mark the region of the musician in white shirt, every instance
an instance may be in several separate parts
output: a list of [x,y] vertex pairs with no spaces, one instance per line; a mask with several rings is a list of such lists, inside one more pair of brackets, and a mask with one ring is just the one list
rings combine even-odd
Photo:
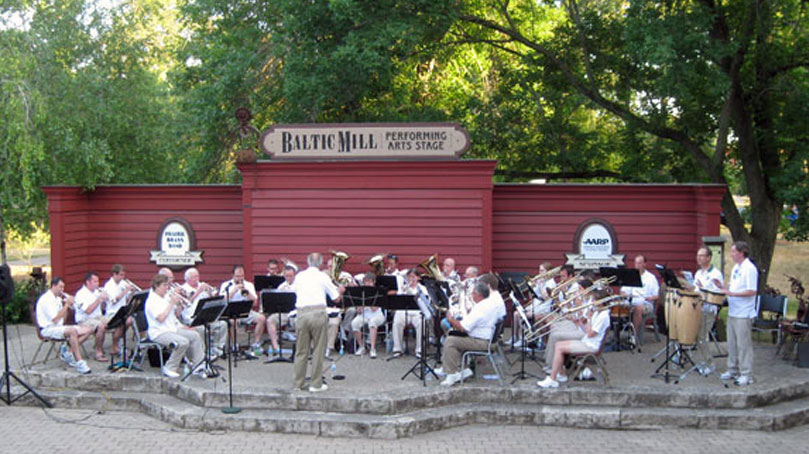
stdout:
[[[248,316],[241,322],[248,325],[255,323],[255,341],[251,347],[251,351],[254,356],[259,356],[263,353],[261,345],[263,335],[266,329],[266,317],[262,312],[261,303],[256,294],[255,288],[253,284],[245,279],[245,273],[243,265],[234,265],[232,273],[232,279],[224,282],[220,285],[219,294],[223,296],[227,299],[228,303],[232,302],[250,300],[252,303],[252,307]],[[233,325],[233,338],[236,339],[236,327]]]
[[490,288],[483,282],[477,282],[472,291],[473,308],[461,321],[455,319],[451,313],[447,312],[447,319],[453,330],[460,333],[460,335],[449,335],[446,340],[442,354],[442,369],[435,370],[438,375],[446,374],[446,378],[441,382],[441,386],[450,386],[472,375],[472,371],[468,369],[461,370],[462,354],[469,350],[487,350],[489,342],[493,335],[496,323],[501,319],[501,311],[498,302],[490,297]]
[[[693,285],[689,286],[691,291],[708,290],[719,294],[724,280],[721,271],[711,265],[712,252],[708,247],[703,246],[698,249],[696,260],[699,268],[693,276],[694,280]],[[699,346],[703,352],[703,356],[710,362],[712,357],[703,347],[708,344],[710,330],[714,323],[718,309],[717,305],[709,304],[703,302],[702,309],[700,330],[698,336]]]
[[[196,330],[183,326],[176,317],[176,308],[179,301],[179,295],[175,294],[167,298],[169,287],[169,278],[163,274],[158,274],[152,279],[151,290],[145,304],[145,313],[148,325],[148,335],[150,339],[164,346],[173,346],[172,351],[162,370],[163,375],[172,378],[179,377],[178,367],[183,358],[187,356],[190,364],[195,365],[200,363],[203,359],[203,345],[202,338]],[[204,368],[194,372],[202,375]]]
[[[351,327],[355,338],[356,344],[360,347],[355,351],[355,355],[360,356],[365,353],[365,346],[363,341],[361,332],[363,325],[367,325],[369,329],[370,358],[376,358],[377,354],[376,349],[376,340],[379,326],[385,323],[386,319],[386,313],[379,306],[366,306],[360,309],[357,309],[357,313],[351,323]],[[376,276],[372,273],[367,273],[363,278],[363,286],[375,286],[375,282]]]
[[641,333],[643,321],[643,317],[654,312],[656,302],[659,297],[659,284],[656,277],[646,269],[646,259],[644,255],[638,254],[634,260],[634,267],[639,271],[641,279],[642,287],[631,287],[625,286],[620,289],[621,295],[626,296],[630,300],[632,316],[632,322],[636,333]]
[[[201,300],[212,297],[217,295],[217,289],[206,283],[200,282],[200,274],[198,270],[192,267],[186,270],[184,274],[184,283],[181,287],[185,293],[190,304],[182,310],[181,317],[181,321],[185,326],[190,326],[193,321],[193,317],[197,310],[198,305]],[[215,357],[221,355],[224,351],[227,338],[227,323],[223,320],[218,320],[209,324],[209,330],[211,335],[210,354]],[[199,325],[195,328],[204,340],[205,332],[204,325]]]
[[93,271],[88,271],[85,276],[84,284],[75,296],[76,304],[76,311],[75,316],[77,324],[87,325],[95,330],[95,342],[96,352],[95,359],[100,362],[104,362],[110,360],[104,354],[103,347],[106,325],[103,315],[102,305],[108,301],[108,294],[99,288],[99,275]]
[[75,303],[73,297],[64,293],[65,282],[61,277],[53,277],[50,289],[40,296],[36,304],[36,320],[42,336],[51,339],[66,340],[69,347],[62,346],[61,357],[69,366],[74,367],[81,373],[89,373],[90,369],[82,358],[80,346],[92,333],[92,328],[88,325],[65,325],[64,321],[69,308]]
[[448,257],[444,261],[442,267],[442,273],[445,278],[452,281],[460,282],[460,277],[455,269],[456,265],[455,259]]
[[[111,276],[104,286],[104,292],[108,295],[109,299],[104,320],[106,325],[126,303],[128,299],[137,289],[125,278],[126,274],[124,267],[119,264],[114,264],[111,269]],[[113,341],[111,355],[116,356],[120,355],[119,340],[123,337],[124,331],[124,325],[113,330]],[[132,326],[132,318],[127,316],[126,327]]]
[[727,362],[728,370],[720,376],[724,380],[735,378],[735,384],[745,386],[752,383],[753,349],[751,333],[753,320],[756,316],[756,300],[758,285],[758,270],[749,258],[750,250],[749,245],[743,241],[735,241],[731,247],[731,258],[735,264],[732,270],[729,285],[721,287],[728,299],[727,340],[728,355]]
[[[416,344],[415,353],[417,357],[421,357],[422,333],[422,327],[424,315],[423,310],[398,310],[394,312],[393,325],[393,349],[392,356],[395,357],[401,356],[403,352],[403,343],[404,331],[407,325],[413,325],[416,335]],[[403,295],[412,295],[420,302],[420,306],[429,313],[429,297],[426,288],[419,283],[419,277],[414,268],[406,272],[407,282],[403,288],[400,288],[398,294]]]

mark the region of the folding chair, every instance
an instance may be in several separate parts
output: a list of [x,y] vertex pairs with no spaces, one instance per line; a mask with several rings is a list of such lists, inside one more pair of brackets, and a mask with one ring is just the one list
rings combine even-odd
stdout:
[[604,337],[597,352],[581,354],[573,354],[569,355],[572,362],[570,367],[568,369],[568,376],[572,381],[577,377],[586,366],[594,366],[597,370],[597,374],[602,377],[602,384],[609,387],[609,378],[606,366],[606,362],[602,355],[603,350],[609,336],[609,330]]
[[29,366],[37,364],[37,359],[43,346],[47,344],[49,348],[43,361],[42,364],[46,364],[50,357],[50,355],[56,350],[56,345],[65,341],[62,339],[58,339],[45,337],[41,334],[36,315],[35,303],[29,303],[29,314],[40,342],[34,354]]
[[161,373],[164,365],[163,350],[162,345],[150,339],[148,335],[148,322],[144,311],[139,311],[132,314],[133,321],[134,335],[136,343],[134,350],[133,357],[128,366],[128,370],[131,370],[136,358],[138,361],[138,367],[142,369],[144,357],[148,354],[148,350],[152,348],[157,348],[160,363]]
[[758,332],[769,332],[775,334],[776,341],[776,345],[781,345],[782,331],[781,320],[786,316],[787,306],[787,298],[784,294],[775,296],[764,294],[757,297],[758,315],[754,320],[752,330]]
[[[497,363],[497,359],[504,361],[505,357],[499,345],[505,323],[505,318],[498,321],[495,325],[492,336],[489,340],[486,350],[470,350],[463,353],[462,358],[462,370],[466,368],[468,362],[472,357],[479,356],[484,356],[488,359],[497,375],[499,383],[503,385],[503,375]],[[464,380],[462,374],[461,383],[463,386]]]

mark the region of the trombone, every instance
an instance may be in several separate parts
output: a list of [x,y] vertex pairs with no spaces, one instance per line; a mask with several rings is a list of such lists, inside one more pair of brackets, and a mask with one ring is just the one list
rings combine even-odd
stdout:
[[580,278],[582,271],[577,271],[573,276],[566,280],[558,284],[551,292],[551,297],[554,298],[561,292],[566,289]]
[[528,281],[532,287],[536,286],[537,281],[545,281],[554,277],[561,272],[563,266],[559,266],[552,269],[536,275],[532,277],[527,277],[524,279],[527,283]]
[[610,277],[601,278],[593,282],[591,286],[580,290],[558,304],[556,311],[552,311],[534,322],[534,330],[536,330],[538,326],[544,326],[549,318],[556,317],[565,310],[569,310],[567,307],[577,299],[587,295],[603,287],[606,287],[617,280],[617,276],[608,276]]
[[620,304],[624,297],[621,295],[612,295],[590,302],[577,307],[562,309],[555,313],[548,314],[554,318],[545,318],[545,322],[537,326],[537,323],[535,323],[530,333],[526,334],[525,338],[525,342],[530,342],[535,340],[541,336],[544,332],[554,324],[559,321],[567,319],[573,315],[581,313],[591,309],[603,310],[607,310],[616,305]]

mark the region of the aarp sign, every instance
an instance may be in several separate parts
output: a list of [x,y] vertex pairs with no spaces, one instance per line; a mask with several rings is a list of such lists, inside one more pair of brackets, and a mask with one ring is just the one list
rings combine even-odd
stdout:
[[577,269],[597,269],[601,267],[616,267],[624,265],[625,254],[617,254],[617,237],[611,224],[601,219],[589,219],[578,226],[573,245],[575,252],[566,254],[567,264],[571,264]]

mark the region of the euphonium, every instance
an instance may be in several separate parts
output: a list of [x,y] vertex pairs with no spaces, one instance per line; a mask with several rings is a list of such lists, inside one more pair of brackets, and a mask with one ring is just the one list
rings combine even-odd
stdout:
[[434,254],[424,261],[418,265],[425,270],[427,275],[433,279],[437,281],[444,281],[446,280],[441,271],[437,263],[437,254]]
[[345,252],[333,250],[329,252],[332,254],[332,260],[331,267],[329,271],[329,274],[333,282],[337,285],[347,285],[348,283],[340,279],[341,272],[343,267],[345,263],[351,256]]
[[373,273],[377,275],[377,276],[381,276],[385,274],[384,265],[385,254],[377,254],[369,259],[367,263],[372,267]]

